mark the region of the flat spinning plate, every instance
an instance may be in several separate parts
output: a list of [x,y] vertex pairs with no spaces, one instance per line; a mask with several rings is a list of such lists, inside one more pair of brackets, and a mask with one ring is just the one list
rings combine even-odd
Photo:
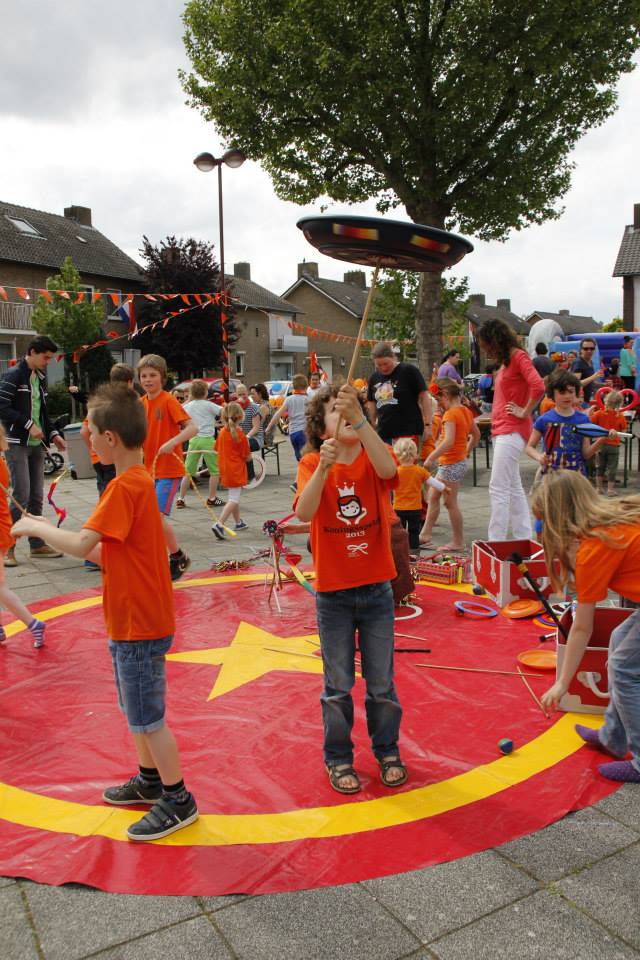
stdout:
[[473,250],[473,245],[463,237],[432,227],[411,222],[352,216],[312,216],[303,218],[296,223],[308,241],[322,253],[333,258],[372,267],[377,266],[421,272],[440,272],[460,261],[465,255]]

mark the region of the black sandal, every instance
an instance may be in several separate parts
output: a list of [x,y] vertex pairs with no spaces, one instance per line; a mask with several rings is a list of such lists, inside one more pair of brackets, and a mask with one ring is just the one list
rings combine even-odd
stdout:
[[[361,785],[359,777],[353,766],[340,764],[336,766],[326,766],[330,784],[333,789],[342,794],[353,794],[361,790]],[[340,781],[347,777],[353,777],[356,781],[358,785],[350,787],[341,786]]]
[[[398,787],[404,784],[407,780],[408,775],[407,770],[405,765],[399,756],[394,756],[378,760],[380,768],[380,774],[382,783],[386,786],[392,788]],[[393,769],[400,769],[402,772],[402,777],[395,779],[388,779],[388,772]]]

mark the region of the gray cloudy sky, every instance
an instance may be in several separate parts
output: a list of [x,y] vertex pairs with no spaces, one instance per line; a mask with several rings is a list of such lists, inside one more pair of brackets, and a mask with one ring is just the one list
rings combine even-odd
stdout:
[[[182,43],[181,3],[176,0],[62,0],[53,7],[45,0],[4,0],[0,42],[0,199],[56,213],[72,203],[92,208],[94,225],[135,258],[143,233],[156,243],[169,234],[218,241],[216,175],[198,173],[191,160],[203,149],[215,153],[222,147],[212,127],[186,105],[177,77],[178,66],[187,66]],[[631,222],[634,202],[640,202],[640,70],[621,79],[618,112],[602,127],[587,134],[575,152],[576,169],[562,220],[514,234],[506,243],[480,244],[453,272],[469,277],[471,291],[485,293],[489,303],[508,296],[517,314],[564,308],[605,322],[622,312],[621,281],[610,278],[624,225]],[[281,294],[296,278],[296,264],[303,259],[320,260],[320,276],[340,279],[349,266],[319,255],[304,240],[294,223],[305,213],[318,212],[319,205],[306,209],[276,199],[267,175],[250,161],[238,170],[224,170],[225,256],[228,268],[240,259],[251,262],[252,279]],[[373,204],[348,208],[349,213],[375,213]]]

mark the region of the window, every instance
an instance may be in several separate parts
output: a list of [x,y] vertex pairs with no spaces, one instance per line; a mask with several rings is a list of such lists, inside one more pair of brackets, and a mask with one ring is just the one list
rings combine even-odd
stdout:
[[21,218],[13,217],[7,214],[6,217],[14,226],[19,232],[44,239],[38,230],[31,224],[27,221]]
[[[122,292],[119,290],[108,289],[103,295],[103,299],[105,303],[107,321],[108,320],[120,321],[123,318],[117,312],[122,303]],[[113,294],[117,295],[118,300],[117,304],[114,304],[111,295]]]
[[235,354],[235,370],[236,376],[243,376],[245,372],[245,364],[246,352],[239,352]]

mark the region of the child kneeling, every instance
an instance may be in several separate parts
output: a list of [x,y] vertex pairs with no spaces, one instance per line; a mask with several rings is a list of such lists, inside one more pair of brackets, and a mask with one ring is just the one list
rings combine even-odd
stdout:
[[151,805],[150,811],[126,830],[129,839],[139,841],[161,839],[199,818],[195,798],[184,786],[176,742],[165,720],[165,656],[171,646],[175,625],[172,583],[167,563],[164,531],[151,475],[141,463],[141,450],[147,430],[144,408],[133,389],[111,385],[101,387],[89,400],[88,423],[92,445],[101,463],[115,465],[116,474],[81,531],[65,531],[37,518],[25,517],[12,526],[14,536],[41,536],[49,545],[73,556],[90,559],[100,564],[103,580],[103,606],[120,708],[126,716],[138,756],[139,772],[123,785],[107,788],[102,795],[107,803],[117,805]]
[[397,788],[407,780],[407,771],[399,755],[398,740],[402,712],[393,681],[394,611],[390,581],[396,574],[390,543],[388,492],[397,486],[397,468],[391,452],[369,424],[355,388],[347,385],[326,390],[313,397],[307,405],[307,451],[299,463],[296,516],[304,522],[311,521],[311,542],[316,574],[317,617],[324,671],[324,689],[321,698],[324,732],[324,760],[331,786],[340,793],[351,794],[361,790],[361,782],[353,766],[353,702],[351,692],[355,682],[356,631],[366,687],[365,703],[368,731],[384,785]]

